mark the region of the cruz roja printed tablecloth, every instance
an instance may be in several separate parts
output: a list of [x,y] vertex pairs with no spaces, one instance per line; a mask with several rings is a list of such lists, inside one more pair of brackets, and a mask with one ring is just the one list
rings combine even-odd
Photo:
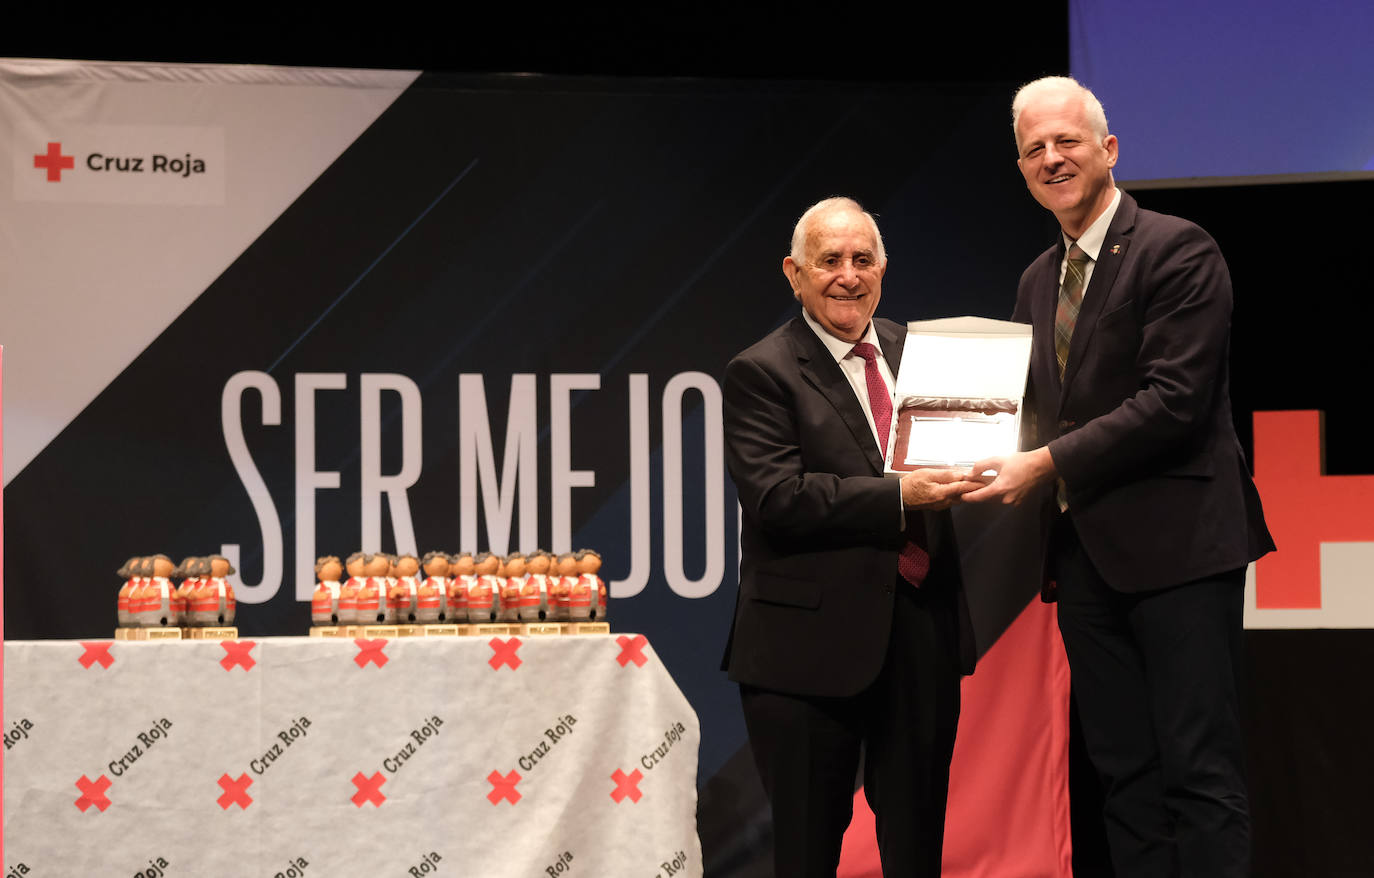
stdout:
[[4,643],[4,874],[213,878],[376,876],[695,878],[703,873],[695,820],[699,725],[693,711],[642,634],[612,636],[354,639],[276,638],[215,642],[42,641]]

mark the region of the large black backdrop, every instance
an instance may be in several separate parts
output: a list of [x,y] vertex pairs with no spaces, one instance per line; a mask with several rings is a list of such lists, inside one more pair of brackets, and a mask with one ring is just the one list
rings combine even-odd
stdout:
[[[984,11],[879,13],[862,8],[774,3],[750,7],[694,4],[584,8],[517,5],[476,15],[458,8],[435,20],[354,21],[328,14],[257,16],[225,9],[227,21],[210,29],[148,14],[111,22],[65,20],[60,26],[14,24],[0,40],[0,53],[11,56],[233,62],[424,69],[432,71],[534,71],[551,73],[796,79],[856,82],[1009,83],[1066,69],[1067,6],[1036,7],[1015,20],[991,20]],[[1325,408],[1328,473],[1367,472],[1362,416],[1347,401],[1358,398],[1368,367],[1366,333],[1374,307],[1360,256],[1365,248],[1360,224],[1348,221],[1349,205],[1367,203],[1374,184],[1363,182],[1141,191],[1135,194],[1144,206],[1193,218],[1214,233],[1231,265],[1237,294],[1233,351],[1233,395],[1241,437],[1249,447],[1249,413],[1257,409]],[[1374,863],[1374,837],[1364,824],[1374,772],[1364,750],[1374,734],[1374,698],[1361,672],[1374,664],[1374,636],[1360,631],[1250,631],[1249,695],[1257,876],[1364,876]],[[992,179],[1016,189],[1009,144],[1003,144],[1006,163],[989,166],[985,147],[946,141],[931,175]],[[906,230],[965,248],[982,233],[979,202],[947,191],[942,228]],[[1093,794],[1091,777],[1075,777],[1076,869],[1080,876],[1108,875],[1084,807]],[[1027,219],[1034,227],[1014,242],[1017,250],[1048,240],[1053,230],[1039,219]],[[803,139],[832,107],[797,113],[796,136]],[[935,255],[918,269],[923,281],[938,270]],[[1314,280],[1312,249],[1324,254]],[[722,874],[744,864],[717,862]],[[936,130],[950,121],[925,119]],[[9,541],[11,563],[21,547]]]

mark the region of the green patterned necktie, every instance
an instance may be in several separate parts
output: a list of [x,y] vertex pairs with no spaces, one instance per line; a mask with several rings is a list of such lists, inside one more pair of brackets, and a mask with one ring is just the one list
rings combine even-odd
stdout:
[[1055,342],[1059,376],[1063,379],[1068,358],[1070,343],[1081,305],[1085,283],[1086,269],[1090,257],[1075,243],[1069,247],[1067,262],[1059,292],[1055,326]]

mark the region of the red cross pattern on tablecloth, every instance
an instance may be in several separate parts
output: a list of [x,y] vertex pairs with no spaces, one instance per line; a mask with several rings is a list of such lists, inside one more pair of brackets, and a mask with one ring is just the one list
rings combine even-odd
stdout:
[[61,182],[61,170],[74,169],[74,156],[62,155],[61,142],[48,142],[46,153],[34,154],[34,168],[46,170],[46,177],[48,182]]
[[616,789],[610,793],[611,798],[618,803],[622,802],[626,797],[630,798],[633,803],[637,803],[643,796],[637,785],[643,778],[642,772],[636,768],[631,774],[627,775],[621,769],[617,769],[610,777],[616,784]]
[[81,645],[85,651],[78,661],[85,668],[89,669],[93,664],[98,663],[104,668],[108,668],[115,661],[109,652],[112,643],[108,641],[100,642],[87,642],[81,641]]
[[374,772],[369,778],[359,770],[351,780],[358,789],[350,799],[357,807],[361,808],[364,802],[371,801],[375,807],[379,807],[386,800],[386,796],[379,790],[386,780],[385,776],[380,772]]
[[383,667],[389,660],[383,651],[387,643],[387,639],[379,639],[371,640],[358,638],[354,642],[359,647],[359,652],[354,659],[359,668],[364,668],[370,662],[375,663],[378,668]]
[[256,662],[249,654],[256,645],[255,641],[235,641],[227,640],[220,642],[227,654],[219,661],[221,665],[227,672],[237,665],[242,667],[247,672],[255,666]]
[[255,800],[247,794],[247,788],[252,785],[253,781],[246,773],[241,773],[237,779],[231,778],[226,772],[217,781],[223,791],[216,801],[223,810],[228,810],[231,805],[236,804],[242,809],[246,809]]
[[523,796],[515,787],[523,777],[514,769],[503,777],[499,771],[494,770],[487,776],[487,780],[493,785],[493,789],[486,795],[492,805],[497,805],[502,799],[506,799],[514,806]]
[[75,801],[76,807],[84,813],[93,805],[101,812],[110,806],[110,799],[104,794],[113,783],[103,774],[95,781],[91,781],[84,773],[75,784],[83,794]]
[[521,645],[519,638],[510,638],[504,641],[494,637],[489,642],[494,654],[488,661],[493,670],[498,670],[503,664],[507,664],[514,671],[524,662],[515,654]]
[[643,667],[649,660],[642,654],[642,650],[647,644],[647,638],[641,634],[632,638],[627,635],[621,635],[617,637],[617,641],[623,650],[616,659],[622,667],[626,667],[629,662],[633,661],[637,667]]

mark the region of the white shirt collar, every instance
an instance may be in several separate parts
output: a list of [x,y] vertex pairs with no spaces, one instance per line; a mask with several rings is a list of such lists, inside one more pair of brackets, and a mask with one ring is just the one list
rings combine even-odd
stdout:
[[[851,353],[856,343],[847,342],[832,335],[811,316],[803,306],[802,315],[806,323],[818,337],[836,361],[842,360]],[[860,341],[872,344],[882,356],[882,347],[871,319],[866,331]]]
[[[1098,261],[1098,257],[1108,229],[1120,203],[1121,190],[1115,189],[1113,199],[1107,208],[1084,232],[1076,241],[1079,247],[1091,258],[1094,263]],[[1066,235],[1064,237],[1066,248],[1075,242]]]

